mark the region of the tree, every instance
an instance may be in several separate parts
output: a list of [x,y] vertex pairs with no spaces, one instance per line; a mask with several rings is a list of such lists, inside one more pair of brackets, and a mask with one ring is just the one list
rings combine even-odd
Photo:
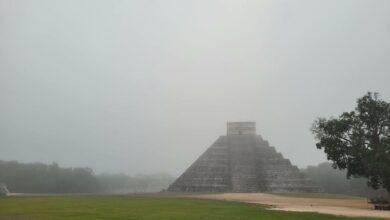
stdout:
[[327,158],[333,162],[332,167],[340,169],[347,169],[347,178],[354,177],[363,177],[368,178],[368,185],[375,189],[383,187],[390,193],[390,103],[380,99],[378,93],[373,93],[369,92],[357,100],[357,106],[354,111],[342,113],[338,118],[318,118],[313,124],[312,131],[317,141],[316,145],[318,149],[323,149],[327,156]]
[[5,183],[11,192],[38,193],[78,193],[97,192],[101,189],[98,180],[90,168],[61,168],[58,164],[54,163],[50,165],[39,163],[19,163],[15,161],[0,161],[0,183]]

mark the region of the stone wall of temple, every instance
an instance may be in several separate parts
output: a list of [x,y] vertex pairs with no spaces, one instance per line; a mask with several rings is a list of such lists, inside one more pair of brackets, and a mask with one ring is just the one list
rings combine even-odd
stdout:
[[255,135],[256,133],[256,123],[254,122],[228,122],[227,125],[227,135],[237,135],[250,134]]

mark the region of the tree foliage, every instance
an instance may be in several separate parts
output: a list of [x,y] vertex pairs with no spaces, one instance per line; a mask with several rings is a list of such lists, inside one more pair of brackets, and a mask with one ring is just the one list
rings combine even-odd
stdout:
[[382,187],[390,191],[390,103],[380,99],[378,93],[370,93],[370,92],[357,100],[357,106],[354,111],[346,112],[342,113],[338,118],[319,118],[313,124],[312,131],[317,141],[316,145],[318,149],[323,149],[329,160],[333,161],[333,168],[346,169],[348,177],[363,177],[368,178],[369,185],[375,189]]
[[166,174],[141,175],[131,176],[123,174],[94,174],[93,170],[89,168],[64,168],[60,167],[55,162],[49,165],[41,163],[21,163],[14,161],[0,161],[0,183],[5,183],[10,191],[20,193],[118,193],[141,192],[158,192],[168,187],[174,180],[174,178]]
[[334,169],[331,163],[327,162],[324,162],[315,166],[309,166],[301,171],[308,177],[317,185],[321,187],[326,193],[339,194],[358,196],[375,197],[386,196],[386,190],[374,190],[367,186],[367,178],[346,178],[346,170],[342,170]]
[[11,192],[36,193],[77,193],[94,192],[99,189],[99,184],[92,171],[90,168],[61,168],[55,163],[48,165],[41,163],[31,163],[25,164],[14,161],[0,161],[0,182],[5,183]]

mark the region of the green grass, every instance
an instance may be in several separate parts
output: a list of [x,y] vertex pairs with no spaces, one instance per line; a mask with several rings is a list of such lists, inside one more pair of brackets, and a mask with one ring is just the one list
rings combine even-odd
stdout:
[[103,219],[118,220],[149,220],[153,219],[160,220],[244,220],[278,220],[282,219],[295,220],[305,220],[309,219],[322,220],[333,220],[352,219],[350,218],[311,213],[301,213],[276,211],[266,210],[263,206],[240,203],[192,199],[172,198],[163,197],[159,198],[151,197],[119,196],[52,196],[48,197],[40,196],[38,197],[16,197],[0,198],[0,220],[60,220],[64,219],[81,220]]

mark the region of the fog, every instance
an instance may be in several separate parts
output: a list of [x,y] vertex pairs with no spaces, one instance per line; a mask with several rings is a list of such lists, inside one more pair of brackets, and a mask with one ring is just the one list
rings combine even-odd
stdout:
[[331,0],[327,1],[311,0],[282,1],[278,0],[226,0],[198,1],[168,0],[161,1],[45,0],[0,0],[0,160],[37,161],[48,163],[55,161],[64,167],[87,166],[98,172],[149,173],[166,172],[177,176],[183,171],[221,135],[226,134],[226,121],[256,121],[258,133],[294,164],[302,168],[326,161],[324,153],[316,149],[310,127],[313,120],[320,116],[338,115],[353,108],[357,98],[369,91],[380,92],[383,99],[390,100],[390,0]]

